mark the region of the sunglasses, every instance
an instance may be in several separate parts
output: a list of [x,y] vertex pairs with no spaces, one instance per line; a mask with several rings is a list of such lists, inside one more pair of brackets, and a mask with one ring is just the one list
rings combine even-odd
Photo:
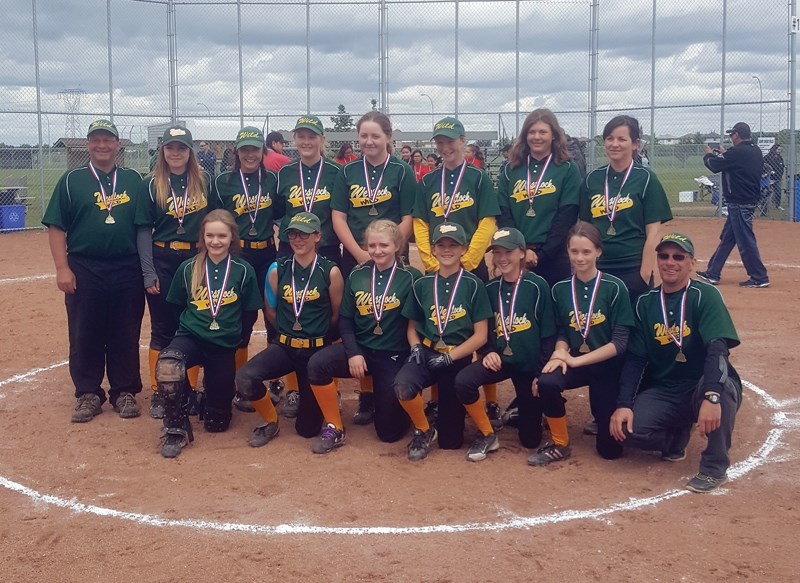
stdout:
[[684,261],[687,257],[687,255],[678,253],[676,254],[672,254],[664,252],[658,252],[657,256],[659,260],[666,261],[671,258],[675,261],[680,262]]
[[289,240],[295,239],[306,240],[310,237],[311,233],[304,232],[295,230],[291,230],[286,233]]

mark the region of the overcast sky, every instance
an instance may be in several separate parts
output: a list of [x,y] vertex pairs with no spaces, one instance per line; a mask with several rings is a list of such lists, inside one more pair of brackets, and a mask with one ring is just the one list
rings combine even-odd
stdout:
[[[655,127],[658,135],[719,131],[723,0],[658,0],[656,39],[656,105],[681,107],[656,111]],[[587,136],[590,35],[589,0],[521,1],[520,6],[520,107],[524,113],[542,105],[554,109],[570,134]],[[64,102],[57,97],[60,89],[82,88],[80,135],[93,117],[109,114],[105,0],[37,0],[39,51],[42,97],[44,142],[65,136]],[[431,125],[431,97],[437,118],[454,112],[455,7],[452,3],[394,1],[389,7],[389,105],[395,128],[426,131]],[[232,137],[238,127],[239,98],[236,6],[213,2],[188,5],[176,0],[180,115],[201,138]],[[284,0],[280,3],[242,4],[245,123],[262,126],[269,112],[271,129],[291,129],[294,117],[306,111],[305,0]],[[765,132],[786,128],[786,104],[758,104],[760,78],[765,101],[788,100],[787,0],[728,0],[727,72],[726,99],[730,103],[755,102],[726,107],[725,127],[744,119],[757,131],[761,112]],[[329,117],[341,102],[355,118],[368,109],[371,98],[379,98],[378,48],[379,14],[376,2],[311,6],[311,112]],[[497,130],[499,111],[506,131],[515,132],[515,2],[463,2],[459,9],[459,112],[468,130]],[[114,117],[124,136],[142,140],[145,125],[164,121],[169,115],[166,6],[129,0],[111,0]],[[598,132],[613,114],[650,105],[651,0],[601,0],[598,108],[606,111],[598,114]],[[31,2],[2,0],[0,27],[0,142],[36,144],[36,115],[18,112],[36,112],[35,77]],[[650,132],[650,112],[632,111]]]

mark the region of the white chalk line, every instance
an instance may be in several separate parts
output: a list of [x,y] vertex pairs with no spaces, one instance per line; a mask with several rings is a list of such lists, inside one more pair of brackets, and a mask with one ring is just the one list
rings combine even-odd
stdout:
[[[0,381],[0,387],[10,384],[22,381],[27,381],[40,373],[55,369],[68,364],[69,360],[64,360],[45,367],[32,369],[32,370],[25,373],[15,375],[7,379]],[[5,394],[0,393],[0,398],[6,397]]]
[[5,285],[10,284],[21,283],[40,280],[47,279],[51,279],[55,278],[55,274],[41,274],[39,275],[27,276],[21,277],[0,279],[0,285]]
[[[570,510],[529,517],[513,516],[503,521],[397,527],[389,526],[340,527],[311,525],[299,523],[272,525],[264,525],[191,519],[169,519],[150,514],[126,512],[42,493],[0,475],[0,486],[23,495],[34,501],[69,510],[76,513],[115,518],[146,526],[186,528],[205,531],[234,532],[262,535],[286,535],[309,534],[361,536],[368,535],[414,535],[440,533],[493,532],[524,529],[576,520],[598,520],[615,513],[636,510],[689,494],[687,490],[673,489],[651,497],[637,498],[603,507],[584,510]],[[797,425],[778,409],[784,405],[759,387],[747,381],[743,381],[743,385],[760,397],[766,405],[776,411],[772,418],[775,425],[769,432],[765,441],[758,450],[728,469],[729,480],[739,479],[768,461],[769,456],[781,443],[785,431]],[[16,379],[27,379],[39,373],[65,364],[57,363],[0,382],[0,386]]]

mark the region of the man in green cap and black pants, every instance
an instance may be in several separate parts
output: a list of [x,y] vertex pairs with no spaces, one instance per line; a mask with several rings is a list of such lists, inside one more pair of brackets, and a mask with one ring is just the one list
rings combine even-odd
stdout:
[[108,399],[122,418],[138,417],[141,412],[134,396],[141,391],[139,339],[144,307],[144,289],[136,242],[135,214],[142,178],[136,170],[116,166],[116,157],[120,149],[119,135],[116,126],[108,120],[98,120],[90,124],[87,135],[89,161],[87,165],[68,171],[56,186],[42,221],[49,229],[49,242],[56,269],[57,286],[65,295],[69,335],[69,368],[78,402],[72,416],[72,422],[87,422],[100,413],[106,396],[101,384],[106,373],[110,386]]
[[719,292],[713,285],[690,279],[695,266],[694,249],[691,239],[680,233],[671,233],[664,236],[656,247],[657,263],[662,285],[638,298],[635,308],[636,321],[628,345],[628,352],[621,376],[617,406],[610,423],[611,434],[619,441],[647,450],[661,451],[663,461],[678,462],[684,460],[692,426],[696,422],[698,432],[707,438],[707,448],[702,452],[699,471],[685,486],[691,491],[701,493],[713,491],[726,482],[732,433],[742,391],[740,378],[729,360],[729,350],[740,343],[729,313]]

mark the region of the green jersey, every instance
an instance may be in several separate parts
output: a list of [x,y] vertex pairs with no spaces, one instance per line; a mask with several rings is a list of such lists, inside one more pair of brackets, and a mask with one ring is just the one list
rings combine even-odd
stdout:
[[[460,183],[462,165],[453,170],[442,167],[431,171],[423,177],[417,188],[417,195],[413,216],[428,223],[431,233],[436,226],[446,221],[460,224],[464,229],[468,239],[471,239],[477,228],[479,221],[484,218],[498,216],[500,212],[497,196],[489,176],[486,171],[466,163]],[[442,178],[443,172],[445,181],[445,194],[442,198]]]
[[[437,322],[442,322],[444,329],[441,339],[449,346],[457,346],[467,340],[474,333],[474,323],[492,318],[492,312],[484,285],[475,275],[466,271],[461,271],[445,278],[436,272],[416,279],[413,286],[414,301],[407,302],[402,309],[402,314],[408,319],[416,322],[416,330],[421,338],[425,338],[432,342],[438,342],[440,338]],[[438,306],[436,301],[434,292],[435,282],[438,289]],[[454,292],[460,273],[463,273]]]
[[[362,266],[357,266],[351,273],[346,283],[339,316],[354,320],[355,336],[359,346],[372,350],[389,351],[408,350],[407,331],[408,320],[402,313],[402,307],[413,301],[412,287],[414,280],[421,275],[415,268],[398,265],[393,277],[391,267],[383,271],[374,270],[374,263],[370,261]],[[375,329],[379,325],[382,334],[375,334]],[[375,307],[381,317],[378,325]],[[374,298],[373,295],[373,270],[375,271],[374,284]]]
[[[163,207],[158,204],[155,181],[152,176],[146,178],[143,183],[144,193],[137,209],[136,220],[137,226],[153,228],[153,240],[169,242],[175,241],[192,242],[197,242],[200,234],[200,224],[209,210],[208,194],[211,182],[210,176],[203,170],[202,175],[205,182],[205,188],[201,198],[194,203],[186,200],[187,174],[178,175],[170,174],[169,180],[170,186],[170,191],[167,198],[167,206]],[[179,235],[178,231],[181,226],[184,232]]]
[[[192,336],[204,341],[224,348],[235,349],[241,341],[243,312],[260,310],[263,306],[253,267],[244,260],[235,258],[231,257],[227,283],[224,279],[228,261],[227,257],[216,264],[211,259],[206,259],[207,279],[202,281],[196,300],[192,293],[191,286],[193,266],[196,258],[187,259],[179,266],[167,296],[167,301],[183,308],[176,336]],[[219,312],[212,318],[212,303],[214,310],[219,304]],[[212,325],[212,320],[216,322],[216,326]]]
[[[294,338],[324,338],[330,329],[332,310],[329,291],[331,270],[336,264],[319,255],[316,256],[316,263],[312,261],[306,268],[297,263],[293,264],[293,255],[277,260],[277,295],[276,328],[278,332]],[[301,324],[301,330],[294,330],[296,320]]]
[[[531,272],[526,272],[520,282],[513,308],[513,315],[511,305],[516,282],[509,282],[500,276],[485,284],[493,316],[489,336],[489,347],[501,355],[501,359],[504,365],[509,365],[520,371],[538,374],[539,355],[542,339],[556,335],[556,329],[549,286],[542,277]],[[507,354],[506,347],[510,347],[512,354]],[[500,311],[502,305],[502,317]]]
[[343,166],[335,182],[331,209],[347,214],[347,223],[356,242],[362,245],[364,229],[373,221],[380,219],[389,219],[399,224],[404,216],[412,214],[417,185],[414,173],[408,164],[390,156],[387,165],[373,166],[367,162],[365,175],[365,160],[361,158]]
[[[232,213],[236,221],[241,239],[247,241],[272,241],[274,236],[273,220],[281,217],[284,211],[275,202],[277,177],[273,172],[261,168],[253,173],[244,174],[244,185],[239,171],[222,173],[215,179],[212,197],[215,208],[226,209]],[[259,176],[261,196],[259,196]],[[251,234],[253,228],[255,233]]]
[[616,326],[634,327],[634,319],[627,288],[621,280],[607,273],[602,273],[595,292],[598,275],[586,283],[575,277],[575,294],[578,306],[579,318],[576,318],[573,297],[573,279],[569,278],[558,282],[552,287],[552,296],[554,301],[559,339],[568,343],[571,353],[577,354],[584,341],[582,332],[586,332],[587,317],[594,292],[595,298],[591,311],[589,328],[585,342],[591,351],[611,342],[613,330]]
[[[607,165],[597,169],[587,175],[585,192],[581,200],[580,218],[593,224],[600,230],[604,251],[598,262],[598,269],[621,271],[640,268],[646,236],[645,225],[653,223],[662,223],[673,219],[665,191],[655,174],[650,169],[634,165],[626,181],[625,176],[628,171],[616,172]],[[608,177],[608,195],[610,204],[606,205],[605,195],[606,173]],[[613,230],[609,218],[614,210]]]
[[97,177],[87,165],[65,173],[56,185],[42,220],[45,226],[57,228],[65,232],[68,253],[80,254],[102,259],[137,254],[135,220],[142,187],[142,177],[137,171],[117,166],[110,174],[96,169]]
[[[580,172],[576,164],[570,160],[558,164],[552,159],[545,169],[546,160],[537,160],[531,157],[529,164],[512,168],[507,164],[499,176],[498,196],[504,217],[510,216],[511,224],[502,223],[502,226],[512,226],[522,232],[528,245],[532,246],[545,243],[554,218],[559,208],[573,205],[576,209],[579,205],[582,185]],[[535,215],[529,217],[531,207]]]
[[339,241],[333,230],[331,216],[331,201],[334,184],[341,167],[323,157],[318,164],[308,167],[300,161],[290,163],[282,167],[278,173],[277,192],[276,199],[285,210],[280,227],[280,241],[288,243],[288,237],[284,231],[293,216],[301,212],[312,212],[320,219],[322,236],[319,246],[331,246],[338,245]]
[[[707,343],[715,339],[725,339],[729,347],[735,347],[740,343],[732,320],[719,291],[715,286],[690,279],[687,289],[665,294],[666,323],[662,311],[660,287],[643,295],[637,300],[635,309],[636,323],[632,331],[628,348],[629,352],[647,360],[647,366],[639,389],[655,389],[673,392],[688,392],[694,389],[703,374]],[[685,362],[677,361],[679,350],[674,338],[682,342],[681,352],[685,358]],[[681,305],[685,294],[685,315],[681,326]]]

